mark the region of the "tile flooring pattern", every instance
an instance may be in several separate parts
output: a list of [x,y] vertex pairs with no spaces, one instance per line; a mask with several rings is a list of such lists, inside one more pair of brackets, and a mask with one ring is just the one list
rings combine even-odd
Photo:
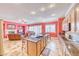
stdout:
[[3,52],[4,56],[15,56],[22,55],[22,41],[21,40],[17,41],[9,41],[8,39],[4,39],[3,44]]
[[[6,40],[2,43],[4,44],[3,50],[4,48],[4,55],[9,56],[22,56],[20,55],[25,56],[27,56],[27,47],[26,49],[27,45],[27,41],[25,40],[24,39],[23,44],[21,40],[19,41],[13,41],[15,42]],[[63,52],[62,45],[58,38],[56,37],[52,37],[51,40],[49,40],[47,45],[45,49],[47,48],[50,49],[49,56],[60,56],[64,55]],[[45,51],[44,49],[43,53]],[[43,56],[42,53],[41,56]],[[46,51],[45,53],[47,53]]]
[[[49,54],[49,56],[62,56],[63,55],[62,50],[63,52],[62,47],[62,46],[60,42],[57,37],[52,37],[50,41],[49,41],[47,46],[45,47],[49,49],[50,49]],[[45,51],[44,49],[43,53]]]

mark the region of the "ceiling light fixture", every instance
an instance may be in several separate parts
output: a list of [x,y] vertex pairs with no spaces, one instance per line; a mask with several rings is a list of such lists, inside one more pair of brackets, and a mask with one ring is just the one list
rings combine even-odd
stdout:
[[55,7],[55,4],[51,4],[50,3],[49,8],[51,8]]
[[45,11],[45,8],[44,7],[39,10],[44,11]]
[[34,15],[37,13],[34,11],[32,11],[31,14]]
[[76,11],[79,11],[79,8],[77,6]]
[[53,17],[57,15],[55,14],[51,14],[52,17],[53,15]]

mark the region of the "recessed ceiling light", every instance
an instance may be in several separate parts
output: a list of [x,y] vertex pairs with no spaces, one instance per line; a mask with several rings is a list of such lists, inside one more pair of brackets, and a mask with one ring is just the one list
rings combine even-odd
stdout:
[[56,16],[56,14],[51,14],[51,16]]
[[55,4],[51,4],[50,3],[49,8],[51,8],[55,7]]
[[23,5],[20,3],[15,3],[13,4],[18,6],[19,5]]
[[37,13],[34,11],[32,11],[31,14],[34,15]]
[[77,6],[76,10],[79,11],[79,8]]
[[45,8],[43,7],[39,10],[44,11],[45,11]]

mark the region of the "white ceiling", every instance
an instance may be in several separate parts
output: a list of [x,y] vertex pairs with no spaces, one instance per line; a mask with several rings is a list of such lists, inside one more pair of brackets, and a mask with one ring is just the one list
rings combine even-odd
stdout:
[[[50,8],[47,7],[51,4],[49,3],[0,3],[0,18],[4,19],[13,20],[14,21],[15,20],[22,19],[26,19],[27,23],[31,23],[45,21],[52,21],[57,20],[55,19],[61,17],[65,16],[65,14],[69,8],[71,4],[67,3],[56,3],[55,6],[56,7]],[[31,11],[35,11],[37,13],[35,15],[31,15],[30,13]],[[40,8],[42,8],[42,7],[46,8],[46,10],[42,12],[41,10],[40,12]],[[51,16],[51,14],[57,14],[55,16]]]

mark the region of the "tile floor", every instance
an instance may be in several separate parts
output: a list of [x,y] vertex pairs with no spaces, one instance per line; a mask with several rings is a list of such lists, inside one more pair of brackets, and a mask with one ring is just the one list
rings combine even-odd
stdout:
[[[62,56],[62,45],[61,45],[59,40],[57,39],[59,38],[53,37],[52,37],[50,41],[49,41],[47,46],[46,47],[49,51],[50,49],[49,53],[49,56]],[[44,52],[46,49],[43,51]],[[46,53],[45,52],[45,54],[46,54]]]
[[[10,42],[10,41],[7,41],[8,40],[4,41],[5,43],[4,43],[4,52],[6,53],[4,55],[6,55],[6,56],[21,56],[22,55],[22,56],[27,56],[27,51],[26,51],[27,48],[26,47],[27,46],[27,42],[25,40],[22,47],[22,41],[18,41],[18,42]],[[41,57],[43,55],[45,56],[44,54],[47,54],[47,56],[49,55],[49,56],[63,56],[65,54],[63,53],[63,49],[62,48],[64,47],[62,46],[61,41],[57,37],[52,37],[51,40],[48,41],[48,43],[42,54],[41,54]],[[48,51],[49,52],[49,54],[47,52],[45,52],[46,48],[49,49],[50,51]],[[14,49],[13,47],[15,47]],[[12,49],[10,49],[11,47]],[[43,53],[44,53],[44,54]]]

